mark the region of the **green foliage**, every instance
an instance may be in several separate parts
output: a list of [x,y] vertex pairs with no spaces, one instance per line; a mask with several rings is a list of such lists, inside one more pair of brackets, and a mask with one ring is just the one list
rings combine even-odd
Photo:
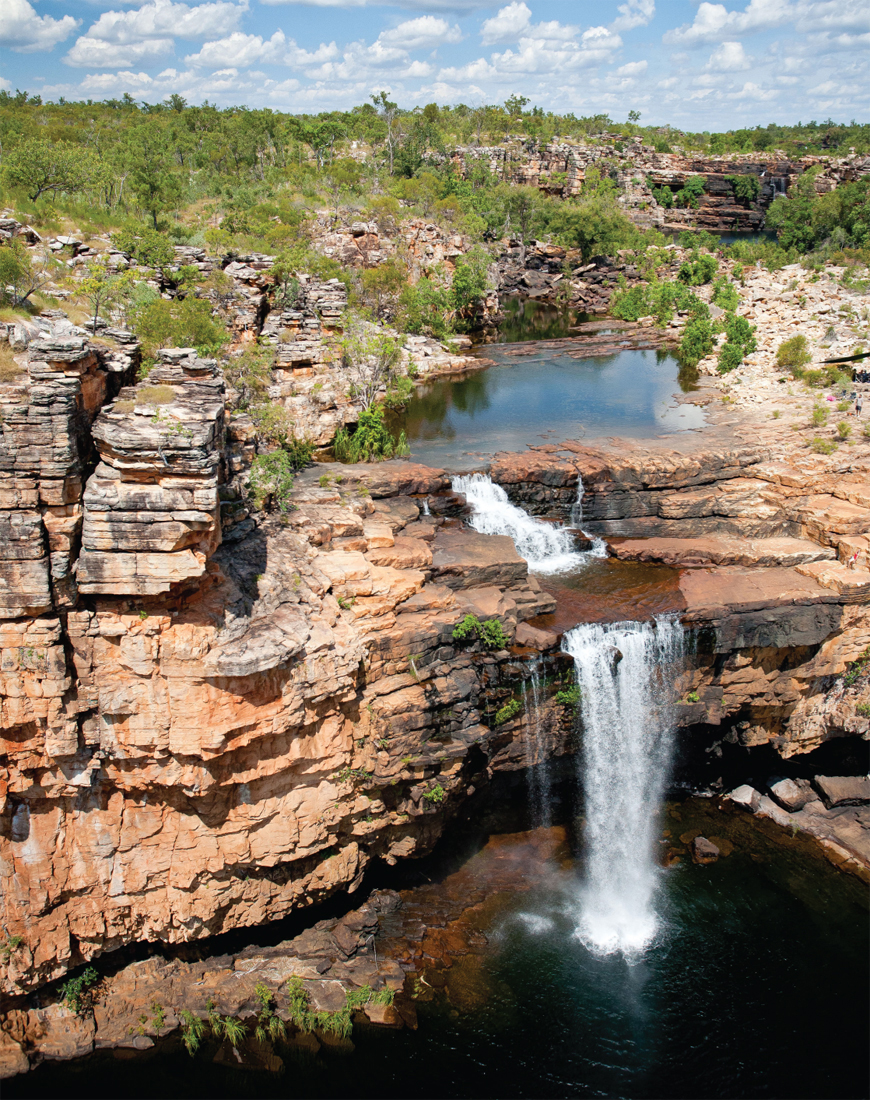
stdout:
[[858,703],[856,706],[856,713],[860,716],[870,718],[870,703]]
[[124,229],[111,234],[111,240],[117,250],[131,256],[139,264],[164,272],[175,260],[174,249],[166,236],[147,226],[135,229]]
[[88,966],[78,978],[70,979],[60,987],[60,995],[62,1000],[71,1011],[77,1015],[83,1015],[91,1007],[93,986],[101,980],[97,969]]
[[257,456],[251,464],[249,480],[249,492],[257,510],[277,511],[286,515],[293,507],[290,501],[294,480],[295,467],[291,456],[285,450],[279,450],[266,454]]
[[319,1030],[344,1038],[350,1035],[353,1025],[352,1015],[371,1001],[383,1004],[391,1004],[393,999],[392,991],[373,992],[370,986],[365,985],[357,989],[346,991],[346,1004],[342,1009],[332,1012],[316,1012],[311,1007],[308,993],[301,978],[294,976],[288,980],[287,987],[290,1021],[300,1030],[306,1033]]
[[194,347],[200,355],[214,355],[230,340],[229,334],[224,326],[212,316],[212,306],[207,300],[189,297],[182,300],[171,300],[157,299],[144,306],[135,319],[134,328],[141,340],[144,354],[152,359],[158,349],[168,347]]
[[82,189],[88,177],[88,163],[86,154],[80,146],[64,141],[47,141],[40,137],[33,137],[25,140],[8,151],[4,150],[3,173],[5,181],[9,186],[22,188],[33,203],[43,194],[74,193]]
[[708,319],[697,318],[690,321],[686,326],[678,350],[678,357],[685,366],[695,366],[703,358],[712,352],[714,345],[713,327]]
[[488,268],[490,263],[490,257],[483,249],[478,247],[457,258],[452,285],[453,307],[457,318],[468,320],[472,318],[476,307],[486,297]]
[[755,337],[756,327],[751,325],[745,317],[730,313],[725,316],[723,326],[726,334],[727,342],[742,349],[744,355],[752,354],[757,348],[757,343]]
[[675,311],[686,312],[697,318],[709,317],[709,307],[683,283],[660,281],[656,279],[628,288],[623,278],[619,289],[611,297],[610,312],[619,319],[635,321],[645,316],[655,316],[658,325],[667,325],[673,318]]
[[262,983],[258,983],[255,988],[255,994],[260,1004],[260,1008],[255,1029],[255,1036],[259,1042],[264,1042],[268,1039],[274,1042],[286,1036],[286,1029],[283,1021],[275,1010],[275,999],[270,989]]
[[10,959],[12,954],[22,945],[24,941],[22,935],[10,935],[6,934],[0,944],[0,954],[7,963]]
[[851,687],[870,669],[870,646],[868,646],[854,661],[850,663],[843,677],[844,686]]
[[789,369],[798,377],[797,371],[811,361],[811,355],[808,348],[806,337],[802,335],[796,335],[781,343],[776,354],[776,366],[780,369]]
[[852,426],[846,421],[844,420],[837,423],[836,427],[838,436],[842,440],[847,440],[852,433]]
[[579,248],[585,263],[597,255],[613,255],[618,249],[641,246],[647,238],[643,232],[637,229],[618,205],[616,185],[608,178],[602,177],[596,169],[590,169],[583,190],[578,199],[569,199],[552,206],[549,211],[548,229],[558,243],[567,248]]
[[225,1016],[222,1021],[222,1028],[224,1037],[229,1041],[234,1048],[237,1048],[244,1039],[247,1032],[245,1025],[241,1021],[229,1016]]
[[815,453],[825,455],[829,455],[833,453],[838,449],[837,444],[830,440],[820,437],[814,437],[810,443],[810,449]]
[[499,726],[511,720],[519,714],[522,710],[522,703],[516,699],[511,699],[506,704],[496,711],[493,721],[495,726]]
[[437,784],[429,790],[423,793],[423,797],[425,801],[431,804],[439,804],[444,801],[446,797],[446,793],[440,784]]
[[718,373],[723,374],[728,373],[737,368],[742,364],[744,356],[742,346],[727,342],[720,349],[717,364],[717,369]]
[[677,206],[697,209],[700,204],[700,198],[704,194],[706,181],[704,176],[696,175],[688,178],[685,182],[682,189],[674,195],[674,200]]
[[812,412],[811,421],[813,426],[820,427],[826,424],[828,419],[829,413],[828,409],[824,406],[815,406]]
[[452,634],[453,640],[461,644],[471,644],[479,640],[485,648],[496,649],[505,648],[509,643],[509,637],[505,634],[499,619],[492,619],[482,622],[475,615],[469,614],[454,628]]
[[190,1056],[194,1056],[200,1045],[205,1031],[206,1022],[196,1017],[189,1009],[182,1009],[179,1013],[183,1042]]
[[575,707],[579,706],[582,696],[580,685],[576,684],[566,689],[562,689],[554,695],[553,701],[556,705],[566,707]]
[[705,253],[696,256],[682,263],[678,272],[678,280],[688,286],[697,286],[704,285],[710,282],[718,269],[718,261],[715,256]]
[[158,1033],[164,1028],[166,1019],[166,1013],[164,1008],[157,1000],[151,1001],[150,1009],[153,1014],[152,1025]]
[[410,450],[404,431],[396,439],[385,425],[383,409],[377,405],[362,410],[355,431],[351,433],[344,426],[337,431],[333,445],[333,451],[337,461],[350,463],[379,461],[408,454]]
[[750,205],[757,199],[761,189],[760,179],[755,174],[741,174],[739,175],[725,175],[724,180],[731,185],[736,200]]
[[715,281],[712,302],[716,305],[728,311],[732,312],[737,309],[740,301],[738,292],[735,286],[725,278],[721,277]]
[[48,283],[50,278],[48,263],[45,258],[33,256],[20,239],[14,238],[0,244],[0,302],[7,301],[14,309],[29,308],[28,299]]
[[445,278],[442,274],[434,273],[413,284],[408,284],[401,292],[397,317],[397,325],[405,332],[420,335],[427,335],[442,341],[453,332],[454,310],[454,300]]

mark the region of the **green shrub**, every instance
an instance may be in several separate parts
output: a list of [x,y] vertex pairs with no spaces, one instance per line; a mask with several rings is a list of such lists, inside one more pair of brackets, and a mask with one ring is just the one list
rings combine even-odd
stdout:
[[837,444],[830,440],[820,437],[814,437],[810,443],[810,449],[815,453],[826,455],[830,455],[838,449]]
[[737,368],[742,364],[744,356],[742,348],[738,345],[727,342],[720,349],[717,364],[717,369],[718,373],[723,374],[730,372]]
[[852,426],[846,421],[844,420],[837,423],[836,427],[837,429],[838,437],[843,440],[847,440],[852,433]]
[[133,326],[142,343],[143,353],[151,359],[158,349],[168,347],[193,347],[202,355],[215,355],[231,339],[225,327],[212,317],[212,307],[209,301],[190,296],[181,301],[158,299],[147,303],[133,320]]
[[340,428],[336,434],[333,444],[333,451],[337,461],[350,463],[378,461],[409,454],[410,450],[404,430],[395,438],[384,423],[384,413],[381,407],[373,405],[361,411],[355,431],[350,432],[344,427]]
[[760,193],[761,186],[759,178],[753,174],[743,174],[741,175],[725,175],[724,180],[731,185],[736,199],[747,204],[754,202]]
[[579,685],[573,685],[572,687],[561,690],[555,694],[553,700],[556,705],[567,707],[577,707],[581,701],[581,689]]
[[724,329],[726,334],[727,342],[741,347],[744,354],[752,354],[757,348],[757,343],[755,337],[756,327],[751,325],[746,318],[730,313],[724,318]]
[[705,176],[696,175],[688,178],[685,182],[682,189],[676,193],[675,198],[676,205],[680,207],[689,207],[696,210],[700,204],[700,199],[705,190]]
[[718,268],[718,261],[713,255],[703,254],[688,260],[681,264],[677,277],[680,282],[687,286],[698,286],[707,284],[711,281]]
[[249,480],[249,491],[254,504],[258,510],[279,511],[284,515],[292,509],[289,497],[293,489],[295,468],[290,455],[281,449],[267,454],[257,456],[251,464]]
[[789,369],[798,377],[797,371],[812,360],[808,349],[806,337],[802,335],[797,335],[780,344],[776,354],[776,366],[782,370]]
[[499,619],[491,619],[482,623],[475,615],[469,614],[454,628],[452,635],[453,640],[459,643],[472,643],[479,640],[485,648],[498,649],[505,648],[509,643],[509,638],[504,632]]
[[712,300],[714,304],[728,311],[733,312],[738,306],[740,301],[738,292],[736,288],[724,278],[718,278],[714,285],[714,291]]
[[512,699],[499,709],[494,716],[494,725],[499,726],[509,721],[518,715],[522,710],[522,703],[516,699]]
[[707,319],[695,318],[686,325],[678,350],[678,357],[685,366],[695,366],[703,358],[712,352],[714,345],[713,327]]
[[162,272],[174,263],[175,255],[173,247],[164,235],[150,227],[143,226],[136,229],[124,229],[111,234],[112,244],[117,250],[131,256],[139,264],[156,269]]
[[825,406],[815,406],[812,412],[811,421],[814,426],[820,427],[827,423],[829,412]]
[[423,796],[424,800],[432,804],[439,804],[445,800],[446,793],[440,784],[436,784],[434,787],[424,793]]
[[189,1009],[182,1009],[179,1013],[183,1042],[190,1056],[193,1057],[199,1047],[205,1031],[205,1022],[197,1017]]
[[64,983],[60,988],[61,999],[71,1011],[77,1015],[83,1015],[91,1005],[92,987],[101,980],[98,971],[92,967],[88,967],[81,975]]
[[851,686],[858,681],[861,676],[870,668],[870,645],[858,656],[855,661],[851,662],[843,676],[843,681],[846,687]]

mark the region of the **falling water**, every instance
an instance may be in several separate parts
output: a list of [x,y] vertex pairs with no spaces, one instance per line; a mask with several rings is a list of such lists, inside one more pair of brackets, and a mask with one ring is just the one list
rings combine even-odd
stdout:
[[542,659],[538,656],[528,662],[529,673],[523,684],[524,708],[524,737],[526,756],[530,806],[535,827],[549,826],[551,822],[550,805],[550,777],[544,726],[544,710],[543,705],[545,683]]
[[537,520],[518,507],[511,504],[505,490],[483,473],[469,474],[452,478],[453,491],[465,494],[468,503],[474,508],[469,523],[477,531],[488,534],[510,535],[519,554],[526,559],[532,572],[547,574],[564,573],[582,566],[588,560],[589,554],[576,550],[574,537],[569,529]]
[[[585,490],[582,478],[578,473],[577,491],[575,500],[570,513],[570,527],[577,529],[582,529],[583,519],[583,510],[582,503]],[[593,546],[588,552],[591,557],[607,557],[607,546],[603,539],[596,537],[592,537]]]
[[583,773],[586,813],[586,871],[577,936],[595,953],[635,955],[653,940],[659,924],[654,905],[658,875],[654,851],[658,819],[670,763],[674,727],[673,686],[684,652],[684,633],[679,621],[663,617],[653,623],[580,624],[565,635],[562,648],[573,657],[582,695],[583,739]]

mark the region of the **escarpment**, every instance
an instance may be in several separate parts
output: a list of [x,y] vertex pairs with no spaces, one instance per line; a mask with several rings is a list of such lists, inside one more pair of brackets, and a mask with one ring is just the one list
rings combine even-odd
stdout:
[[[220,505],[235,458],[224,442],[224,381],[213,363],[185,350],[164,353],[146,381],[130,386],[133,361],[79,343],[30,346],[29,379],[4,397],[20,402],[3,420],[5,457],[14,472],[7,490],[1,722],[4,740],[2,835],[3,927],[23,940],[4,968],[4,993],[22,993],[105,951],[135,940],[183,941],[280,917],[341,890],[354,891],[369,863],[427,852],[461,798],[494,767],[523,767],[526,755],[514,745],[517,723],[497,725],[493,715],[521,672],[507,649],[462,645],[453,639],[453,627],[468,614],[498,622],[506,644],[524,621],[553,608],[508,539],[485,539],[443,516],[462,507],[440,472],[402,463],[363,468],[322,466],[299,477],[287,521],[226,519],[227,541],[221,545]],[[22,442],[42,407],[49,409],[43,449]],[[566,752],[574,729],[567,719],[554,735],[553,752]],[[551,647],[556,638],[527,629],[526,640]],[[65,543],[58,542],[58,516],[67,522]]]

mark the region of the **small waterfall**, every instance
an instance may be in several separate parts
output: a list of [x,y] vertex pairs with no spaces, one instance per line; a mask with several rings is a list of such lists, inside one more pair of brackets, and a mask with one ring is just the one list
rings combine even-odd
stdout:
[[[578,472],[577,493],[576,498],[571,510],[569,523],[571,527],[580,530],[583,522],[583,512],[582,503],[585,490],[582,477]],[[593,547],[587,552],[590,556],[603,558],[607,556],[607,546],[605,541],[598,537],[592,536]]]
[[549,765],[543,723],[544,712],[543,705],[545,683],[543,662],[539,656],[528,661],[529,673],[523,684],[523,690],[525,717],[523,734],[528,765],[529,797],[534,827],[549,826],[551,822],[550,807],[550,788]]
[[428,498],[424,498],[422,505],[422,514],[426,516],[430,516],[431,514],[429,506]]
[[574,658],[577,680],[582,691],[581,705],[584,729],[582,759],[586,814],[586,871],[577,936],[595,953],[635,955],[653,940],[659,925],[654,905],[658,874],[654,851],[661,805],[670,764],[674,725],[674,684],[684,654],[684,633],[679,621],[662,617],[654,623],[581,624],[565,634],[562,648]]
[[534,519],[520,508],[511,504],[505,490],[483,474],[476,473],[452,478],[453,491],[464,494],[473,511],[469,521],[474,530],[488,534],[509,535],[514,542],[518,553],[527,560],[530,570],[537,573],[550,574],[567,572],[581,566],[588,558],[588,554],[576,550],[573,536],[570,530]]

